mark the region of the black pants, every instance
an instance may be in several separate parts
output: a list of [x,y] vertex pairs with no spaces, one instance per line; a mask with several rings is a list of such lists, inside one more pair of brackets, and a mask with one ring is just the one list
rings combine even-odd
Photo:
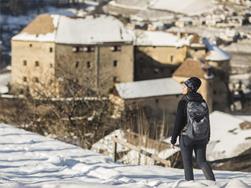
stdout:
[[196,161],[198,165],[202,170],[207,180],[211,180],[215,181],[215,178],[212,170],[210,166],[206,160],[206,151],[207,141],[199,141],[201,142],[196,141],[196,142],[192,140],[186,136],[185,135],[181,135],[180,138],[180,146],[181,152],[184,168],[185,175],[185,179],[189,181],[190,180],[194,180],[193,168],[192,163],[192,158],[193,150],[195,153]]

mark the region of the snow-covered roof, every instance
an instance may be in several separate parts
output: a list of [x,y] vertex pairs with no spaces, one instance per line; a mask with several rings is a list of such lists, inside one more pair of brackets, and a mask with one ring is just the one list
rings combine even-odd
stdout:
[[57,30],[58,25],[60,16],[59,15],[55,15],[43,14],[38,16],[32,21],[19,33],[13,37],[12,36],[12,40],[31,41],[50,42],[55,42]]
[[231,59],[231,57],[224,51],[214,44],[212,44],[207,40],[209,39],[204,38],[203,41],[204,44],[208,50],[209,51],[206,57],[206,60],[213,61],[227,61]]
[[103,15],[95,18],[91,16],[84,18],[79,18],[69,17],[61,15],[52,15],[44,14],[39,16],[35,19],[25,28],[18,34],[11,39],[16,40],[20,40],[43,41],[54,42],[58,43],[71,44],[92,44],[112,42],[133,42],[133,33],[129,30],[125,28],[122,22],[111,16],[107,16]]
[[214,9],[215,9],[215,4],[214,6],[213,0],[183,0],[179,1],[175,0],[152,0],[149,6],[149,7],[153,9],[164,10],[168,11],[175,12],[192,16],[193,15],[200,15],[200,14],[208,12]]
[[251,184],[251,173],[237,172],[215,171],[218,182],[207,181],[201,180],[202,175],[202,171],[195,170],[197,180],[192,182],[182,181],[184,174],[183,169],[166,168],[158,166],[150,166],[126,165],[119,163],[114,163],[111,158],[97,153],[93,151],[88,150],[69,144],[16,128],[13,126],[0,123],[0,137],[1,153],[0,157],[1,165],[0,171],[1,177],[0,176],[1,187],[18,188],[28,188],[32,187],[43,188],[47,187],[54,188],[76,188],[80,187],[97,188],[114,188],[118,187],[129,188],[141,188],[145,187],[150,188],[159,188],[164,187],[169,188],[177,186],[191,188],[197,187],[204,188],[214,187],[225,188],[248,188]]
[[59,20],[58,31],[57,30],[56,43],[70,43],[91,44],[95,43],[118,42],[132,42],[132,33],[124,27],[123,23],[113,17],[109,16],[102,16],[95,18],[92,17],[73,19],[69,17],[61,16]]
[[129,0],[131,1],[125,0],[113,0],[115,1],[111,1],[110,0],[109,5],[114,5],[112,6],[119,7],[128,9],[139,10],[143,10],[147,8],[148,2],[150,0]]
[[237,53],[246,53],[250,54],[251,52],[251,40],[249,39],[245,39],[247,40],[242,40],[235,43],[233,43],[227,46],[223,47],[224,50],[228,52]]
[[217,111],[214,111],[214,112],[210,114],[211,132],[210,142],[208,146],[207,158],[212,161],[215,160],[227,158],[231,158],[237,156],[242,153],[251,148],[251,141],[250,137],[251,133],[251,129],[242,129],[240,128],[240,124],[246,121],[242,119],[229,114]]
[[118,92],[120,97],[124,99],[131,99],[142,98],[159,96],[176,95],[182,94],[181,93],[181,86],[178,82],[171,78],[163,78],[165,79],[160,79],[148,80],[131,82],[123,83],[116,84],[116,88]]
[[191,41],[192,37],[184,38],[179,38],[178,36],[171,33],[164,32],[160,31],[139,31],[139,30],[135,32],[135,45],[140,46],[170,46],[181,47],[186,45],[187,46],[191,44]]

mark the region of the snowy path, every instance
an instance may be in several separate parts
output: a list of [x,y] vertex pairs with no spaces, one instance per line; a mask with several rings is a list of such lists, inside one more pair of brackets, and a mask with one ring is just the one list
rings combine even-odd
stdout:
[[200,171],[195,171],[197,175],[197,181],[193,182],[187,182],[183,181],[183,170],[159,167],[155,166],[138,166],[117,164],[112,162],[111,158],[98,154],[92,151],[82,149],[78,147],[31,133],[5,124],[0,124],[0,187],[60,187],[111,187],[122,187],[127,188],[132,187],[136,188],[140,187],[153,188],[174,188],[178,187],[189,188],[199,188],[208,187],[215,188],[219,187],[230,188],[242,188],[251,187],[251,173],[216,171],[217,183],[206,181]]

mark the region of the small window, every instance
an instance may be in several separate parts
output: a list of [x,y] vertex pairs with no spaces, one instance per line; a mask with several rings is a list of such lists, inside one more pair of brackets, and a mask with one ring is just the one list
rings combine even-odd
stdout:
[[155,99],[155,103],[158,104],[159,103],[159,99]]
[[95,50],[96,49],[92,46],[85,46],[87,47],[83,47],[82,50],[84,52],[94,52]]
[[50,68],[53,68],[53,64],[50,63]]
[[72,51],[75,52],[79,52],[79,49],[81,49],[77,46],[76,46],[72,48]]
[[24,82],[27,82],[27,77],[24,76],[23,79]]
[[116,67],[117,67],[118,62],[116,61],[118,60],[114,60],[113,62],[113,66]]
[[50,54],[51,53],[53,52],[53,48],[51,46],[49,49]]
[[173,62],[173,56],[170,56],[170,62]]
[[38,67],[39,66],[39,62],[37,61],[35,61],[35,66]]
[[79,66],[79,64],[78,60],[75,64],[75,68],[78,68]]
[[29,47],[32,47],[32,44],[29,44]]
[[91,68],[91,64],[90,61],[87,61],[87,68]]
[[113,52],[121,51],[122,47],[121,49],[121,46],[112,46],[111,49]]
[[23,60],[23,65],[26,66],[27,66],[27,61],[25,60]]
[[39,78],[38,77],[34,77],[34,82],[38,83],[39,82]]
[[156,74],[160,73],[160,69],[158,68],[154,68],[154,70],[153,70],[155,74]]
[[118,81],[116,76],[113,77],[113,82],[116,83]]

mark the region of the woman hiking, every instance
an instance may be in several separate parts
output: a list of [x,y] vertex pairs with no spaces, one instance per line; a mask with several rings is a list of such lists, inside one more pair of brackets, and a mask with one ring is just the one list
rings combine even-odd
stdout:
[[210,166],[206,160],[206,147],[209,141],[210,137],[210,133],[209,112],[206,102],[203,98],[197,91],[201,85],[201,80],[196,77],[192,77],[185,81],[182,90],[183,96],[178,105],[175,123],[174,128],[171,139],[171,144],[174,146],[176,142],[178,135],[184,169],[185,174],[185,178],[187,181],[194,180],[193,168],[192,164],[192,160],[193,150],[195,153],[196,161],[198,165],[202,170],[207,180],[211,180],[215,181],[215,177],[212,170]]

